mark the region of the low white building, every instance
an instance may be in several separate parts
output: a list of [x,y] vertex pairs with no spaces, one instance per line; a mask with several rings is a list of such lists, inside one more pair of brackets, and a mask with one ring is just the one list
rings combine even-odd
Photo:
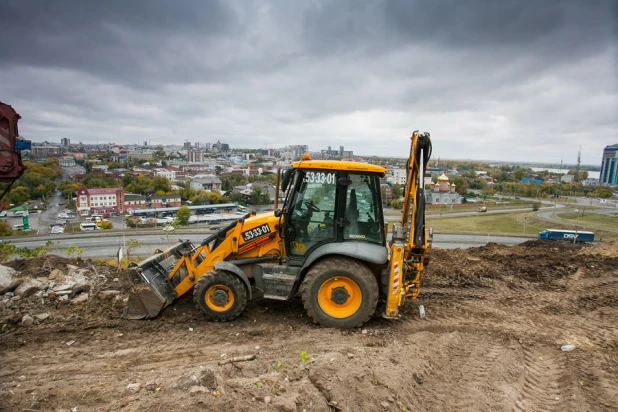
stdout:
[[389,170],[389,175],[387,178],[387,182],[392,184],[405,185],[407,181],[407,176],[406,169],[402,168],[392,168],[390,169]]
[[64,167],[74,167],[76,164],[75,159],[72,157],[62,157],[58,159],[59,165],[59,166]]
[[213,175],[197,175],[190,181],[190,188],[197,190],[217,191],[221,191],[221,186],[222,182],[217,176]]
[[175,170],[171,170],[159,168],[155,168],[157,169],[154,169],[154,175],[157,176],[162,176],[166,178],[171,181],[174,181],[176,178],[176,172]]

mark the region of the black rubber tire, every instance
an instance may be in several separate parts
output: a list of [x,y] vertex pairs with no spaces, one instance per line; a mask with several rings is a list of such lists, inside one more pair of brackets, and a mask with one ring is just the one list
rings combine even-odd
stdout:
[[[336,256],[323,259],[313,266],[306,275],[300,288],[300,292],[304,307],[310,318],[315,322],[325,327],[344,328],[354,328],[360,326],[370,319],[376,310],[379,294],[379,287],[375,276],[367,266],[358,261],[345,257]],[[323,311],[318,303],[318,292],[323,282],[335,276],[345,276],[352,280],[359,286],[362,296],[362,301],[358,310],[352,315],[346,318],[335,318],[330,316]]]
[[[202,276],[195,285],[193,293],[194,299],[197,306],[204,314],[207,319],[220,322],[229,321],[239,316],[245,308],[247,301],[247,291],[245,286],[238,277],[228,272],[212,270]],[[234,302],[228,310],[222,311],[217,311],[212,309],[206,304],[205,295],[210,288],[216,285],[220,285],[224,286],[230,290],[234,298]]]

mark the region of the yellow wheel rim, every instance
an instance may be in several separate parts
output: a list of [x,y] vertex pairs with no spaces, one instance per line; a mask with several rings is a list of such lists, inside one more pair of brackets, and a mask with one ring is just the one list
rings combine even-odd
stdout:
[[362,302],[362,293],[358,284],[349,278],[340,276],[327,279],[320,287],[317,297],[318,304],[323,311],[329,316],[340,319],[348,318],[356,313],[360,307]]
[[231,308],[234,303],[234,296],[231,290],[227,287],[223,285],[214,285],[209,288],[206,292],[205,297],[205,303],[211,310],[219,312],[223,312]]

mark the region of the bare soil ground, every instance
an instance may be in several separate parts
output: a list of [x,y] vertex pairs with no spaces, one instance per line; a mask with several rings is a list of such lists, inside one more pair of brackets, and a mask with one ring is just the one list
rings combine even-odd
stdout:
[[[126,283],[112,280],[120,275],[103,267],[92,267],[100,279],[83,304],[39,298],[20,301],[19,314],[48,312],[50,317],[27,328],[17,323],[18,315],[7,310],[3,316],[5,326],[0,334],[0,411],[177,411],[196,410],[219,411],[464,411],[616,411],[618,405],[618,242],[589,247],[532,240],[523,245],[510,247],[493,244],[468,250],[433,250],[420,298],[405,307],[400,321],[388,321],[377,317],[358,330],[323,329],[311,323],[298,300],[290,303],[262,300],[251,302],[243,314],[231,323],[209,323],[202,316],[188,297],[167,308],[159,318],[146,321],[120,320],[123,300],[101,295],[100,290],[116,289],[126,298]],[[18,261],[11,265],[26,275],[41,276],[50,265],[61,268],[69,263],[86,269],[93,264],[56,258],[52,263],[44,260]],[[221,360],[244,355],[258,355],[256,360],[218,365]],[[427,315],[423,320],[418,317],[418,304],[424,304]],[[560,350],[565,343],[577,346],[570,352]],[[139,382],[133,393],[126,386]]]

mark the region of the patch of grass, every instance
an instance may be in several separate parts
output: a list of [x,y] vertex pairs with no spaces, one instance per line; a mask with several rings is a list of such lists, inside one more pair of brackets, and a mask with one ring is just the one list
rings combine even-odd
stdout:
[[65,229],[64,233],[81,233],[80,224],[79,222],[72,222],[65,225]]
[[618,230],[618,213],[612,215],[598,214],[587,213],[584,211],[576,212],[559,213],[555,216],[561,219],[568,220],[570,224],[576,224],[585,226],[587,225],[605,229]]
[[12,235],[10,235],[14,237],[31,236],[36,234],[36,230],[30,230],[26,231],[24,230],[22,231],[14,231]]
[[470,216],[465,216],[451,217],[442,219],[431,215],[427,216],[427,226],[433,226],[435,231],[440,232],[459,232],[482,233],[491,233],[536,235],[540,231],[546,228],[545,225],[538,225],[532,212],[514,212],[516,213],[496,214],[482,214]]
[[[480,205],[461,206],[452,208],[445,205],[443,207],[427,208],[426,213],[427,215],[438,214],[444,214],[462,212],[478,211]],[[532,208],[532,203],[530,202],[514,201],[514,202],[495,204],[497,205],[485,205],[490,210],[497,210],[517,208]],[[387,219],[396,218],[401,215],[401,210],[391,209],[393,208],[387,208],[384,213]]]

